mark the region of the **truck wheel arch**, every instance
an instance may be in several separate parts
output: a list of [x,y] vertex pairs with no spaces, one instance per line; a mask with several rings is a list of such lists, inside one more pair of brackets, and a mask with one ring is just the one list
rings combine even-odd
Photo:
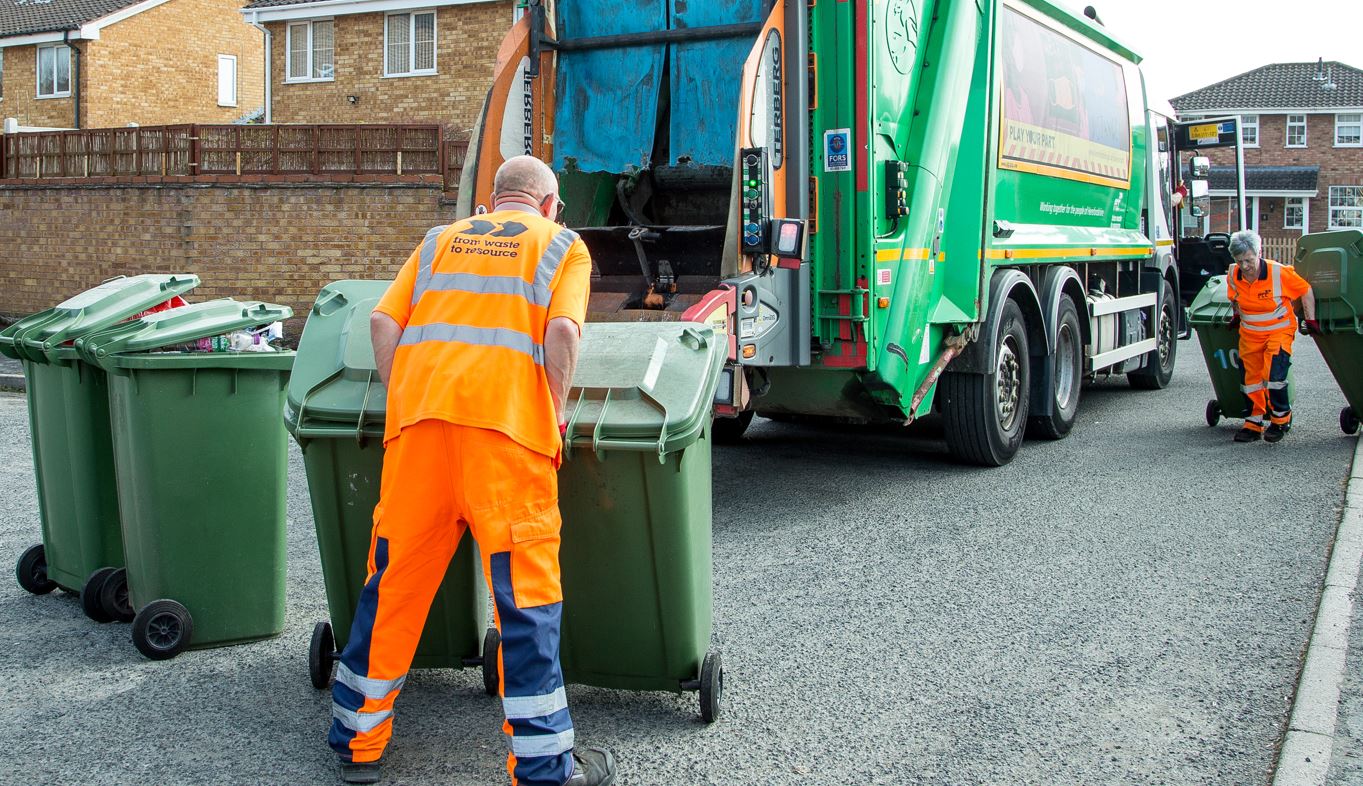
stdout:
[[1029,350],[1034,365],[1038,356],[1044,356],[1049,350],[1051,339],[1035,285],[1025,273],[1015,268],[1003,268],[995,271],[990,282],[988,311],[977,336],[947,368],[947,372],[974,373],[990,373],[997,362],[996,348],[990,338],[996,331],[1005,303],[1010,300],[1016,301],[1023,313],[1027,327]]

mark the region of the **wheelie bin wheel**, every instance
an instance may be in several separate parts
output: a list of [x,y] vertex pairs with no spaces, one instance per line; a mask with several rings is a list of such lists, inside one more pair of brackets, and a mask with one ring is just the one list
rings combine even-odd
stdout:
[[48,594],[56,588],[57,584],[48,578],[44,545],[38,544],[30,547],[23,552],[16,564],[16,576],[18,584],[25,590],[36,595]]
[[1355,412],[1352,407],[1346,406],[1340,411],[1340,426],[1343,432],[1348,435],[1353,435],[1359,432],[1360,424],[1360,418]]
[[1213,399],[1208,401],[1205,410],[1205,416],[1206,422],[1209,427],[1215,427],[1219,422],[1222,416],[1222,411],[1218,401]]
[[490,696],[498,696],[500,691],[500,684],[498,666],[501,640],[499,631],[495,627],[487,629],[483,642],[481,667],[485,693]]
[[323,621],[315,624],[310,644],[308,660],[309,673],[312,685],[319,690],[327,689],[331,685],[338,655],[335,650],[335,642],[332,628],[329,622]]
[[699,697],[702,720],[707,724],[715,722],[720,715],[723,689],[723,678],[722,657],[720,651],[710,651],[703,659],[699,683]]
[[116,569],[111,567],[103,567],[92,572],[82,587],[80,594],[80,602],[85,615],[92,620],[101,623],[107,623],[113,620],[113,616],[107,612],[101,601],[101,593],[106,582],[114,573]]
[[131,622],[135,617],[135,613],[131,606],[129,594],[126,568],[117,568],[105,580],[99,592],[100,603],[105,614],[115,621],[122,622]]
[[150,603],[139,611],[133,620],[132,637],[136,648],[146,657],[153,660],[165,660],[177,656],[189,645],[193,628],[191,615],[183,605],[173,600],[161,599]]

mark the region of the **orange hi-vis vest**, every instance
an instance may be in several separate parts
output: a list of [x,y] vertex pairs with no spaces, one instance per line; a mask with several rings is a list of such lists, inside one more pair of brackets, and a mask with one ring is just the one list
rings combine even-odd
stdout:
[[1237,265],[1231,265],[1227,277],[1227,292],[1229,300],[1237,305],[1241,318],[1241,329],[1247,333],[1265,335],[1281,331],[1292,332],[1297,329],[1297,320],[1291,302],[1301,296],[1307,288],[1306,282],[1291,268],[1266,258],[1263,262],[1268,273],[1251,283],[1241,278]]
[[544,337],[549,319],[563,315],[582,325],[590,275],[590,258],[576,233],[538,215],[509,210],[468,218],[448,226],[432,228],[375,310],[391,316],[404,328],[394,358],[388,395],[385,442],[399,435],[402,428],[428,418],[499,431],[531,450],[558,460],[561,440],[545,367]]

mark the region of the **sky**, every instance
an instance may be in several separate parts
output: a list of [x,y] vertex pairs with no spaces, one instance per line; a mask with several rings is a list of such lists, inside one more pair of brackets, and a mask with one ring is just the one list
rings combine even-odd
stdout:
[[1166,100],[1273,62],[1314,62],[1320,57],[1363,68],[1363,0],[1151,0],[1057,0],[1080,13],[1086,5],[1094,5],[1104,24],[1116,37],[1145,59],[1142,65],[1151,101]]

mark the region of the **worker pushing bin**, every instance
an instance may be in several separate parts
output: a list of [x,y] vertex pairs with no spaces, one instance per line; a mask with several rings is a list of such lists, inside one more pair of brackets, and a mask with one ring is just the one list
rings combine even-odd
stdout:
[[701,718],[712,723],[720,713],[723,679],[721,652],[709,649],[712,630],[711,440],[712,403],[727,352],[727,341],[708,327],[686,323],[637,323],[585,325],[578,363],[567,405],[568,422],[564,462],[559,472],[559,503],[563,521],[560,553],[564,599],[561,657],[565,681],[601,687],[645,691],[699,691]]
[[[369,329],[370,312],[391,283],[378,281],[340,281],[324,287],[309,314],[289,386],[285,425],[302,448],[328,601],[329,620],[316,622],[309,650],[309,670],[313,685],[320,690],[330,686],[338,655],[346,644],[365,581],[374,510],[379,500],[387,392],[377,375]],[[485,692],[498,694],[498,632],[488,625],[478,549],[471,537],[457,550],[431,606],[413,662],[415,668],[481,667]]]
[[[80,339],[76,344],[83,357],[107,371],[113,446],[131,605],[136,611],[131,633],[137,649],[150,659],[169,659],[187,648],[219,646],[271,637],[284,629],[285,574],[286,435],[280,420],[287,377],[295,353],[257,346],[265,351],[226,351],[221,336],[250,337],[248,331],[290,318],[290,308],[262,303],[217,300],[166,311]],[[194,351],[203,340],[212,351]]]
[[[1242,390],[1244,383],[1244,371],[1239,352],[1239,331],[1232,321],[1235,314],[1229,298],[1226,275],[1211,277],[1203,289],[1195,297],[1188,311],[1188,321],[1196,332],[1216,397],[1206,403],[1205,416],[1208,427],[1215,427],[1222,417],[1233,418],[1245,418],[1251,414],[1252,405],[1248,397]],[[1296,398],[1292,372],[1289,368],[1287,380],[1289,399]]]
[[1340,411],[1340,427],[1345,434],[1357,434],[1363,414],[1363,318],[1359,315],[1363,307],[1363,231],[1352,229],[1306,235],[1299,241],[1295,268],[1311,286],[1316,298],[1316,314],[1322,332],[1312,336],[1349,403]]
[[42,595],[58,587],[79,593],[83,612],[95,621],[131,621],[116,487],[106,374],[103,369],[83,361],[70,342],[177,299],[200,283],[196,275],[143,275],[113,279],[69,299],[54,308],[26,317],[0,332],[0,353],[23,363],[41,526],[41,543],[26,549],[16,567],[18,582],[27,591]]

